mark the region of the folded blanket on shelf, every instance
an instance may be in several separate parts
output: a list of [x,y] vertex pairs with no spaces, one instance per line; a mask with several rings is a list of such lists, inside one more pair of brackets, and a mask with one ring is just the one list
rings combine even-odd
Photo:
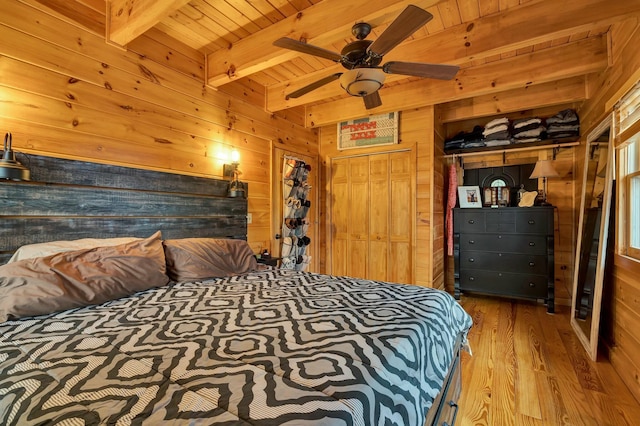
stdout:
[[483,132],[484,128],[482,126],[476,125],[471,132],[466,132],[462,131],[452,137],[445,140],[445,150],[459,149],[469,147],[469,144],[474,144],[482,141],[483,137]]
[[466,143],[464,147],[467,148],[485,147],[485,141],[481,140],[479,141],[475,141]]
[[533,137],[531,138],[514,138],[513,141],[514,144],[518,144],[525,143],[541,141],[542,139],[537,137]]
[[542,124],[542,119],[535,117],[533,118],[527,118],[515,120],[513,123],[514,132],[516,130],[528,130],[537,127]]
[[509,131],[510,130],[500,130],[502,131],[498,131],[490,133],[485,135],[485,140],[507,139],[510,139],[511,135]]
[[486,140],[485,142],[485,146],[489,147],[496,146],[502,146],[511,144],[511,140],[509,139],[505,139],[501,140]]
[[575,124],[579,124],[579,118],[575,110],[571,109],[566,109],[559,112],[555,115],[546,119],[547,128],[548,127],[553,124],[569,124],[573,125]]
[[504,117],[492,120],[485,125],[485,129],[490,128],[501,125],[508,125],[509,123],[509,119],[505,117]]
[[541,126],[534,129],[523,131],[518,132],[514,132],[513,137],[517,139],[531,138],[535,138],[542,139],[546,136],[546,129]]

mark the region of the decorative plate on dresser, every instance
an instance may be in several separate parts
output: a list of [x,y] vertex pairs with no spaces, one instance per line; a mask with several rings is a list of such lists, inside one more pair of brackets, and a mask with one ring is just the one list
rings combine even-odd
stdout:
[[454,273],[455,297],[459,298],[462,292],[474,292],[519,298],[544,299],[549,313],[554,313],[554,209],[551,205],[526,208],[515,207],[470,209],[454,208]]

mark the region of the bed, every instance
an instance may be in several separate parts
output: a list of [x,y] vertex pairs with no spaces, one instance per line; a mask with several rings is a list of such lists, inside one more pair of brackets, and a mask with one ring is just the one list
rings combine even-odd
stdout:
[[[95,424],[366,425],[382,424],[415,425],[453,423],[459,386],[459,354],[472,321],[455,300],[445,292],[414,286],[269,268],[257,264],[241,232],[247,227],[229,230],[234,215],[219,215],[228,225],[208,227],[223,235],[202,236],[202,229],[186,230],[180,221],[199,224],[204,218],[174,212],[172,217],[145,218],[123,214],[127,221],[139,220],[142,226],[129,225],[126,231],[110,232],[94,225],[115,219],[113,212],[101,211],[99,218],[87,218],[86,214],[64,218],[28,213],[38,206],[24,207],[27,195],[6,216],[14,221],[87,221],[87,226],[69,226],[48,234],[49,242],[93,235],[98,238],[91,246],[15,259],[0,268],[0,371],[0,424]],[[0,251],[15,258],[20,243],[46,243],[26,233],[9,237],[0,232]],[[1,183],[0,195],[12,200],[17,189]],[[115,236],[133,238],[106,246],[99,239]],[[61,279],[70,291],[41,295],[59,286]],[[38,184],[21,184],[20,192],[39,191]],[[149,236],[152,224],[165,226]],[[197,195],[208,199],[216,195]]]

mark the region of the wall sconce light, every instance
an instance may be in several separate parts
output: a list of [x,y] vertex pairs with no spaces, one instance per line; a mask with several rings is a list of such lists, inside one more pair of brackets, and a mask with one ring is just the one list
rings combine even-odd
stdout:
[[239,155],[238,151],[234,150],[231,155],[232,164],[224,164],[223,169],[223,176],[233,178],[229,184],[228,191],[228,197],[246,197],[246,191],[244,183],[240,182],[238,177],[242,172],[238,169],[239,165]]
[[534,179],[543,178],[543,186],[542,201],[540,205],[545,206],[551,205],[547,201],[547,178],[552,177],[557,177],[559,176],[558,172],[554,168],[552,160],[541,160],[537,161],[533,171],[531,175],[530,174],[530,179]]
[[223,167],[223,177],[227,177],[232,178],[234,177],[234,171],[238,170],[239,162],[239,153],[236,149],[231,152],[231,164],[224,164]]
[[20,163],[16,159],[14,152],[12,150],[12,137],[11,133],[5,133],[3,154],[0,160],[0,179],[4,179],[20,181],[23,180],[27,181],[30,180],[30,171]]

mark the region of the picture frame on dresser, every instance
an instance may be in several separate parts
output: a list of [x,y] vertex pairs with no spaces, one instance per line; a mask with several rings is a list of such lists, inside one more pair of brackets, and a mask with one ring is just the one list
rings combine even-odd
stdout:
[[478,186],[459,186],[458,191],[459,203],[461,208],[482,208],[482,203],[480,187]]

